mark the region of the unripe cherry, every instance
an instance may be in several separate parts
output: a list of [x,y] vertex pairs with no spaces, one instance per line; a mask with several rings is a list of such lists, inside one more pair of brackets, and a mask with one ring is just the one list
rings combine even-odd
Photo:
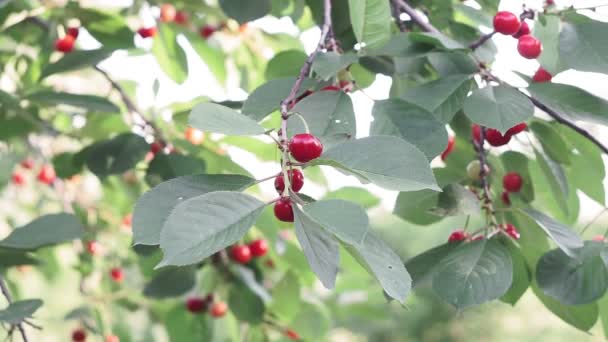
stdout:
[[[304,176],[302,172],[298,169],[291,169],[287,171],[290,182],[291,188],[294,192],[300,191],[304,184]],[[280,195],[284,191],[285,185],[283,173],[280,173],[275,179],[274,185],[276,190]]]
[[245,264],[249,262],[250,261],[252,257],[251,252],[249,246],[245,245],[241,245],[237,244],[237,245],[232,246],[230,250],[230,255],[232,259],[236,262],[241,264]]
[[268,245],[267,241],[264,239],[257,239],[248,245],[252,255],[255,257],[259,257],[263,256],[267,253],[269,248]]
[[448,242],[457,242],[465,240],[468,236],[468,234],[463,230],[456,230],[451,233],[448,239]]
[[68,53],[72,51],[74,47],[75,39],[75,38],[69,35],[67,35],[62,38],[56,40],[55,43],[55,50],[64,53]]
[[281,221],[286,222],[294,222],[294,215],[291,200],[287,197],[284,198],[281,198],[275,203],[274,207],[274,211],[275,217]]
[[212,317],[217,318],[223,317],[226,313],[228,311],[228,307],[226,303],[221,301],[217,301],[212,304],[210,309],[210,313]]
[[[479,160],[472,160],[467,166],[467,174],[471,180],[477,181],[481,180],[481,164]],[[485,174],[488,174],[490,171],[489,165],[485,164]]]
[[532,78],[534,82],[539,83],[550,82],[552,79],[552,75],[546,70],[542,67],[539,67],[539,68],[535,73]]
[[294,158],[296,160],[303,163],[308,162],[319,157],[323,151],[323,146],[320,140],[313,135],[308,133],[303,133],[294,135],[289,142],[289,150]]
[[518,51],[522,57],[529,59],[535,59],[541,54],[542,50],[542,45],[540,41],[534,37],[530,35],[524,35],[519,38],[517,47]]
[[187,299],[186,304],[186,309],[192,313],[202,313],[206,311],[207,310],[208,302],[202,297],[192,297]]
[[185,137],[191,144],[195,145],[199,145],[203,142],[205,137],[204,132],[192,127],[188,127],[185,132]]
[[510,172],[506,174],[505,174],[503,178],[503,185],[504,189],[508,192],[519,192],[521,189],[523,184],[523,180],[520,174],[516,172]]
[[445,149],[441,154],[441,160],[443,161],[447,160],[446,159],[453,150],[455,146],[455,140],[454,136],[449,136],[448,141],[448,143]]
[[520,23],[519,19],[516,15],[511,12],[505,11],[498,11],[494,17],[493,21],[494,31],[507,35],[511,35],[515,34],[519,31],[520,27]]

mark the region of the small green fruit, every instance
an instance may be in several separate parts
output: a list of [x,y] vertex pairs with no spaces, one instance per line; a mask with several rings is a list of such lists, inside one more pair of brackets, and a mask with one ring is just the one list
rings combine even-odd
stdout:
[[[479,181],[481,179],[480,175],[481,167],[479,160],[472,160],[467,166],[467,174],[469,178],[475,181]],[[490,171],[489,166],[485,165],[486,173],[487,175]]]

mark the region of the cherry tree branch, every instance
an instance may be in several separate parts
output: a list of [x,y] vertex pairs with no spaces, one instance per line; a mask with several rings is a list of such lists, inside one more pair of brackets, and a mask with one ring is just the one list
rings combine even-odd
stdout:
[[469,48],[474,51],[475,50],[481,46],[488,40],[497,32],[493,31],[491,33],[485,34],[481,36],[480,37],[477,41],[474,42],[469,45]]
[[[9,304],[9,306],[12,302],[12,297],[10,293],[2,275],[0,275],[0,290],[3,295],[6,299]],[[11,329],[9,333],[9,337],[11,333],[12,334],[14,327],[16,327],[21,335],[24,342],[28,342],[29,341],[22,323],[18,323],[18,324],[11,325]]]
[[[408,14],[413,22],[417,25],[424,31],[434,33],[439,33],[440,31],[433,26],[433,25],[426,21],[417,13],[415,9],[408,4],[405,0],[391,0],[396,8],[401,9],[404,13]],[[399,20],[399,17],[396,18]]]

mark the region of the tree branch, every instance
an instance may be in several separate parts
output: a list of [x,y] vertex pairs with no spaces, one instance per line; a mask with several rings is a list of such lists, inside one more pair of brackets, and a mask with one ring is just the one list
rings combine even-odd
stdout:
[[[10,293],[2,275],[0,275],[0,291],[6,299],[9,304],[9,306],[12,302],[12,297]],[[9,337],[12,333],[15,326],[19,331],[21,335],[24,342],[28,342],[29,341],[22,323],[18,323],[18,324],[11,325],[11,329],[9,335]]]
[[[439,30],[437,29],[431,24],[426,21],[417,13],[415,9],[408,4],[405,0],[391,0],[395,6],[410,16],[411,20],[416,24],[424,31],[434,33],[439,33]],[[398,21],[400,19],[397,17]]]
[[475,50],[485,43],[488,40],[497,32],[493,31],[492,32],[481,36],[480,37],[477,41],[474,42],[469,45],[469,48],[474,51]]

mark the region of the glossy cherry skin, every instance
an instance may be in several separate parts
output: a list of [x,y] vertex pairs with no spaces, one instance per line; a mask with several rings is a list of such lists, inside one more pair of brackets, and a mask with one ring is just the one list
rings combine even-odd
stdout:
[[503,178],[503,186],[506,191],[511,192],[519,192],[521,189],[523,184],[523,180],[520,174],[516,172],[508,172]]
[[[291,169],[287,171],[290,181],[291,189],[295,192],[300,191],[304,184],[304,176],[302,172],[298,169]],[[280,173],[275,179],[274,185],[276,190],[280,195],[284,191],[285,185],[283,173]]]
[[501,199],[502,201],[506,206],[510,206],[511,204],[509,192],[505,191],[503,191],[501,195]]
[[542,50],[542,46],[541,42],[537,39],[530,35],[524,35],[519,38],[517,47],[518,51],[522,57],[529,59],[535,59],[541,54]]
[[160,9],[160,20],[163,22],[170,22],[174,21],[177,13],[175,7],[171,4],[163,4]]
[[511,12],[505,11],[500,11],[496,13],[496,14],[493,20],[494,31],[507,35],[511,35],[516,34],[519,30],[521,25],[519,19],[516,15]]
[[208,302],[202,297],[192,297],[187,299],[186,304],[186,309],[192,313],[202,313],[206,311],[207,310]]
[[119,283],[123,281],[124,279],[124,273],[122,269],[117,267],[110,269],[110,275],[113,281]]
[[226,303],[221,301],[217,301],[219,302],[215,302],[211,305],[210,312],[211,316],[215,318],[219,318],[224,316],[228,310],[228,307]]
[[516,125],[507,130],[506,134],[504,135],[513,136],[522,132],[527,129],[527,124],[525,123],[520,123]]
[[213,35],[217,30],[218,29],[214,26],[210,25],[205,25],[201,27],[199,31],[200,36],[204,38],[205,39],[207,39]]
[[251,250],[250,250],[249,246],[245,245],[238,245],[238,244],[231,247],[230,252],[231,259],[240,264],[245,264],[249,262],[252,258]]
[[82,342],[86,341],[87,334],[86,333],[83,329],[76,329],[78,330],[74,330],[72,334],[72,341],[77,342]]
[[292,204],[290,198],[281,198],[275,203],[274,207],[274,211],[275,217],[281,221],[286,222],[294,222],[294,216]]
[[37,178],[41,183],[49,185],[53,184],[56,178],[56,174],[55,171],[52,167],[48,165],[44,165],[40,170],[37,176]]
[[504,230],[507,235],[516,240],[517,240],[520,238],[520,234],[514,225],[510,224],[506,224],[505,226],[504,224]]
[[448,242],[457,242],[465,240],[468,236],[468,234],[463,230],[456,230],[451,233],[448,239]]
[[79,35],[79,27],[69,27],[67,30],[66,34],[73,37],[75,40]]
[[63,53],[67,53],[71,52],[74,48],[75,38],[69,35],[67,35],[62,38],[56,40],[55,43],[55,50]]
[[269,248],[268,245],[267,241],[264,239],[257,239],[248,245],[252,255],[255,257],[259,257],[263,256],[267,253]]
[[443,161],[447,160],[446,159],[453,150],[455,147],[455,140],[454,136],[449,136],[448,141],[448,143],[445,150],[441,153],[441,160]]
[[530,32],[531,32],[528,24],[524,21],[521,24],[520,28],[517,33],[513,34],[513,37],[518,39],[519,38],[524,35],[530,34]]
[[539,68],[535,73],[532,78],[534,82],[538,83],[549,82],[552,80],[552,75],[546,70],[542,67],[539,67]]
[[511,138],[511,136],[507,134],[503,135],[497,130],[495,129],[487,129],[486,132],[486,139],[490,145],[495,146],[495,147],[502,146],[508,144]]
[[146,27],[148,28],[142,27],[144,28],[140,28],[137,32],[142,38],[147,38],[154,37],[156,34],[156,27]]
[[323,146],[320,140],[311,134],[307,133],[295,134],[289,142],[289,150],[294,158],[296,160],[303,163],[308,162],[317,158],[322,154],[323,150]]
[[12,183],[18,186],[21,186],[25,184],[25,177],[20,173],[16,172],[12,174],[11,180],[12,178]]

